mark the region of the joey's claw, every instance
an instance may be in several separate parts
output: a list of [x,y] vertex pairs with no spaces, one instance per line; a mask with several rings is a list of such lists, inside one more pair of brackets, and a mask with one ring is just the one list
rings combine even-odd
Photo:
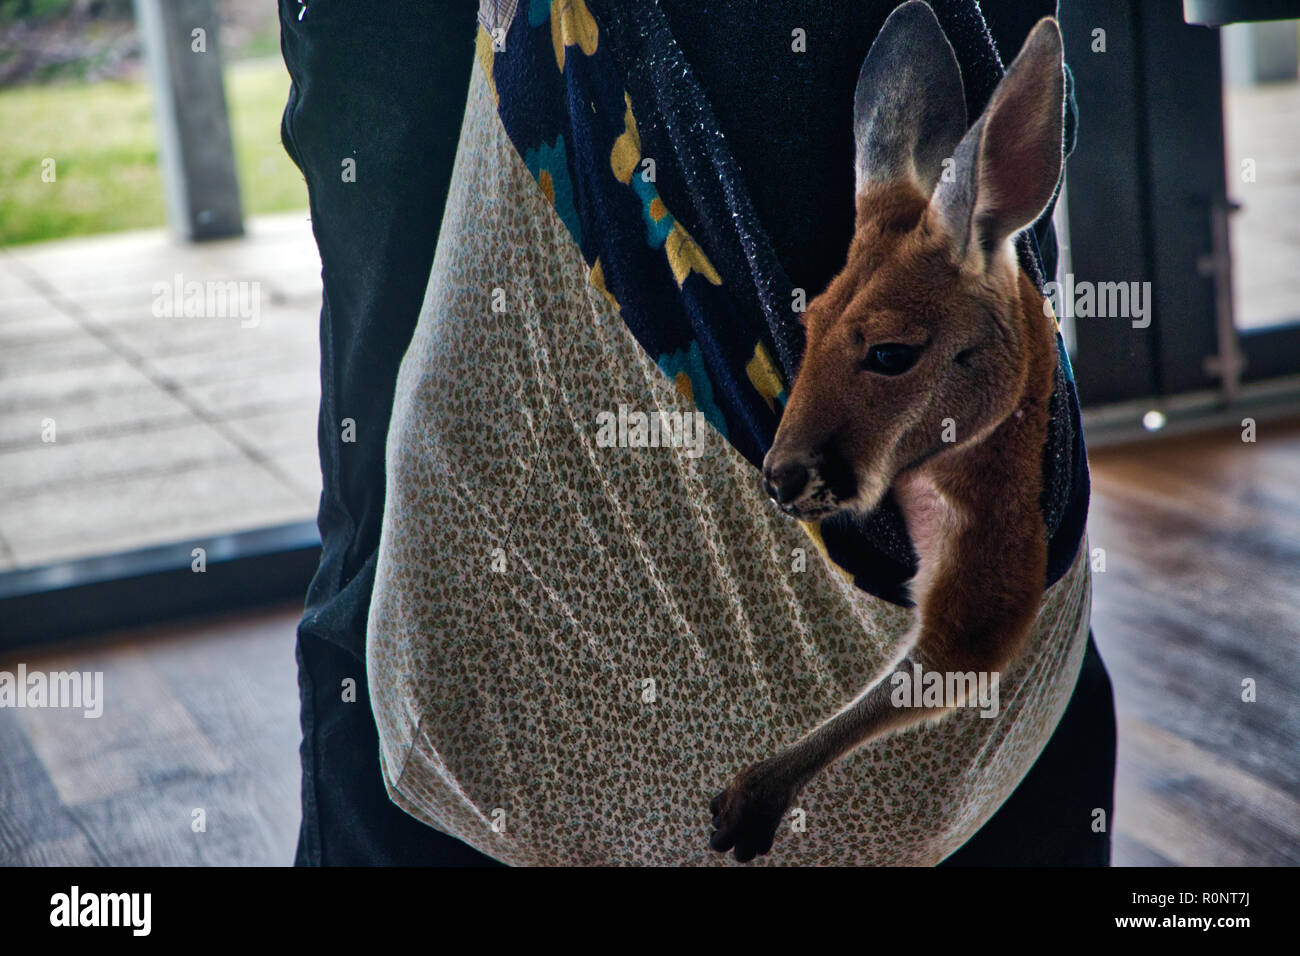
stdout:
[[773,774],[765,764],[756,764],[737,775],[723,792],[717,795],[710,803],[713,831],[709,843],[711,849],[722,853],[732,849],[737,862],[745,862],[770,851],[778,828],[794,796],[793,789]]

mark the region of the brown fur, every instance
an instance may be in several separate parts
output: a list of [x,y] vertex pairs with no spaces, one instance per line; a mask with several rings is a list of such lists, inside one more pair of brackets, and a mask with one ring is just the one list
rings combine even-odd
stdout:
[[[911,588],[918,608],[908,654],[897,668],[947,672],[1001,672],[1021,654],[1043,596],[1048,538],[1040,510],[1042,450],[1046,441],[1056,356],[1055,332],[1040,294],[1017,264],[1008,232],[991,244],[954,239],[934,201],[910,178],[867,184],[858,198],[856,228],[844,268],[806,310],[806,352],[765,465],[766,476],[794,466],[814,476],[800,497],[783,501],[783,509],[800,518],[815,519],[846,509],[869,513],[892,487],[920,561]],[[776,828],[794,797],[821,769],[862,744],[948,712],[944,708],[893,707],[886,675],[845,709],[776,756],[743,770],[712,803],[715,832],[710,845],[745,860],[770,848]],[[1011,160],[981,174],[981,189],[996,202],[1015,201],[1013,166],[1034,162],[1035,150],[1017,142],[1015,129],[999,130]],[[902,375],[876,375],[860,367],[869,349],[884,342],[927,346],[914,366]],[[834,458],[853,476],[851,496],[843,497],[822,476]],[[1016,103],[1028,128],[1034,127],[1033,104]],[[1038,170],[1049,191],[1059,173]],[[956,429],[956,441],[943,440],[948,419]],[[1039,37],[1039,67],[1048,38]]]

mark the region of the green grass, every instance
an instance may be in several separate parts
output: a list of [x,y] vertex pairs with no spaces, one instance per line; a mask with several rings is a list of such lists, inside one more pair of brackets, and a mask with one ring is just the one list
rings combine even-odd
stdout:
[[[106,82],[87,85],[25,86],[0,92],[0,244],[16,244],[55,238],[164,225],[165,213],[151,90],[145,82]],[[304,208],[308,203],[302,176],[284,152],[279,139],[279,123],[290,81],[278,56],[231,65],[226,71],[225,81],[244,215]],[[43,160],[55,159],[56,181],[48,183],[42,180]]]

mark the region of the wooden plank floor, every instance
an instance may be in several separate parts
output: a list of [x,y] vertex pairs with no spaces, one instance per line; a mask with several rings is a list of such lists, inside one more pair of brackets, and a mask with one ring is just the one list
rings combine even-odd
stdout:
[[[274,610],[177,627],[151,629],[49,655],[0,660],[0,670],[14,671],[20,659],[32,671],[103,671],[105,703],[101,718],[88,718],[73,710],[0,709],[0,865],[289,865],[292,861],[299,819],[298,713],[294,638],[300,603]],[[194,810],[206,814],[206,832],[193,832]]]
[[[1120,731],[1115,841],[1116,865],[1297,864],[1300,860],[1300,623],[1300,423],[1264,426],[1255,445],[1244,445],[1236,433],[1159,442],[1094,452],[1090,545],[1106,551],[1106,570],[1095,579],[1094,631],[1116,686]],[[112,642],[23,659],[32,670],[104,670],[109,703],[98,721],[65,711],[0,710],[0,864],[286,864],[292,859],[298,819],[297,705],[293,645],[297,606],[270,612],[120,636]],[[191,832],[193,809],[207,811],[207,833]],[[1241,681],[1256,681],[1257,702],[1243,703]],[[17,660],[0,660],[0,670],[14,670]]]
[[[1261,425],[1256,444],[1243,443],[1239,430],[1092,452],[1093,503],[1089,525],[1090,546],[1106,550],[1106,571],[1095,577],[1093,629],[1116,688],[1120,735],[1115,821],[1117,864],[1238,865],[1295,865],[1300,862],[1300,422]],[[1243,680],[1255,681],[1256,701],[1243,702]]]

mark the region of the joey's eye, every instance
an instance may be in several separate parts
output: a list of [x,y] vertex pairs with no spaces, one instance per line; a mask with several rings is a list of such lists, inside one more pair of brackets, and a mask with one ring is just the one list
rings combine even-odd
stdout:
[[862,361],[860,366],[863,370],[885,375],[898,375],[907,371],[915,364],[921,353],[923,347],[894,343],[874,345],[868,350],[866,358]]

